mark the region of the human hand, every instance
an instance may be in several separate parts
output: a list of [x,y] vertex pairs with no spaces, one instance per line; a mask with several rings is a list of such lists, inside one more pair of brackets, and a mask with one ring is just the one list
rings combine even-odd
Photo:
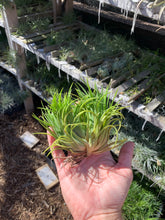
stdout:
[[[115,162],[110,152],[106,152],[99,155],[92,155],[82,161],[78,164],[72,167],[70,163],[64,164],[65,156],[62,150],[54,150],[52,154],[56,165],[61,187],[62,193],[65,201],[72,215],[75,220],[102,220],[106,219],[111,220],[118,220],[122,219],[121,209],[125,200],[130,186],[133,178],[131,164],[133,153],[134,143],[130,142],[126,142],[121,149],[119,154],[118,163]],[[50,147],[55,140],[52,136],[48,135],[48,140]]]

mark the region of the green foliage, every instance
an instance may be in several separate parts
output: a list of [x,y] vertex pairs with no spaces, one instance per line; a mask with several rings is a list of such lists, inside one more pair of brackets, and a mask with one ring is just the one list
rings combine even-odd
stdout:
[[61,45],[65,43],[66,44],[74,38],[74,35],[72,30],[62,30],[60,31],[51,31],[51,32],[46,39],[46,45]]
[[68,24],[74,24],[72,23],[76,22],[76,14],[73,12],[67,12],[69,13],[65,13],[62,18],[62,22],[67,25]]
[[97,73],[99,77],[99,78],[103,78],[109,75],[109,72],[107,67],[99,67],[97,71]]
[[139,167],[146,171],[148,173],[153,175],[154,174],[163,173],[165,170],[165,161],[159,158],[160,154],[158,151],[151,149],[148,148],[144,146],[141,146],[137,145],[135,149],[134,163]]
[[50,20],[47,18],[38,18],[34,20],[31,19],[27,19],[26,22],[22,22],[20,23],[18,28],[16,32],[14,33],[17,35],[25,35],[36,32],[38,31],[38,32],[48,29],[48,28],[50,24]]
[[59,78],[59,73],[57,68],[52,65],[48,64],[50,65],[50,67],[49,71],[44,61],[39,64],[37,64],[36,56],[31,54],[32,53],[27,53],[28,60],[27,65],[28,70],[27,79],[29,79],[33,81],[37,89],[41,90],[42,91],[44,96],[47,97],[49,97],[53,95],[55,93],[52,91],[60,91],[63,87],[66,92],[69,88],[71,84],[71,83],[67,81],[66,74],[61,71],[62,78]]
[[124,219],[129,220],[146,220],[152,218],[158,219],[161,213],[161,209],[162,205],[161,201],[152,191],[141,186],[138,182],[134,181],[133,181],[129,191],[125,202],[123,206],[123,215]]
[[[96,87],[93,92],[90,88],[87,83],[88,90],[86,91],[82,86],[77,86],[76,91],[78,95],[73,97],[71,91],[72,86],[67,93],[63,94],[61,89],[60,93],[56,92],[53,97],[52,103],[48,104],[48,107],[41,108],[42,114],[39,118],[34,115],[34,116],[41,124],[44,128],[48,130],[55,139],[55,141],[51,147],[51,151],[54,151],[53,146],[58,146],[58,149],[64,149],[71,153],[72,158],[75,163],[80,161],[84,158],[92,154],[98,154],[102,152],[107,151],[122,144],[126,140],[118,140],[118,132],[121,126],[121,122],[123,118],[121,111],[122,107],[117,104],[111,103],[110,104],[108,98],[107,100],[108,90],[99,92],[99,91]],[[109,134],[114,135],[114,139],[109,140]],[[52,130],[49,130],[51,126]]]
[[[165,136],[163,133],[159,141],[155,141],[160,133],[160,130],[149,123],[146,124],[144,130],[142,130],[142,125],[143,127],[144,120],[141,119],[130,113],[125,112],[127,111],[123,112],[125,119],[123,122],[123,126],[120,131],[119,134],[119,138],[121,139],[125,138],[129,141],[133,141],[135,144],[133,163],[136,167],[142,170],[147,174],[152,177],[155,178],[159,176],[160,177],[164,174],[165,168],[165,151],[164,146],[165,140]],[[163,177],[159,179],[160,186],[165,186],[165,182]],[[155,182],[158,182],[157,178]]]
[[[124,37],[118,36],[110,36],[106,31],[100,32],[95,31],[91,30],[87,31],[82,29],[77,33],[73,33],[70,29],[70,33],[69,34],[67,30],[62,30],[58,32],[52,32],[49,36],[47,40],[47,44],[59,44],[60,54],[60,58],[62,59],[66,59],[67,61],[68,56],[72,56],[77,61],[81,64],[83,63],[90,62],[100,59],[106,58],[108,57],[117,55],[121,53],[125,53],[128,54],[135,49],[135,45],[133,41],[128,42]],[[129,59],[131,62],[131,59],[125,57],[125,64]],[[130,56],[131,58],[131,55],[127,55]]]
[[9,76],[5,73],[0,75],[0,113],[4,113],[6,111],[10,109],[16,105],[22,104],[23,101],[27,96],[26,92],[22,91],[20,91],[16,80]]
[[3,58],[2,56],[3,60],[4,61],[6,61],[4,62],[12,66],[13,67],[17,66],[16,65],[16,51],[15,50],[7,49],[7,50],[3,52]]
[[8,50],[8,45],[6,40],[1,34],[0,36],[0,60],[3,60],[3,55],[5,55],[5,51]]

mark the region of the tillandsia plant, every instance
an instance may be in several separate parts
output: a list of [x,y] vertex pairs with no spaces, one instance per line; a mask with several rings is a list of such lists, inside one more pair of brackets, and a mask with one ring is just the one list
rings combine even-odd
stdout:
[[[40,117],[34,116],[41,124],[55,139],[54,143],[45,151],[50,150],[50,153],[56,149],[60,149],[64,150],[69,153],[69,157],[67,157],[66,162],[71,162],[73,165],[77,163],[81,162],[82,159],[91,155],[96,155],[106,151],[108,151],[123,144],[126,140],[118,140],[118,132],[122,125],[122,121],[123,117],[121,111],[124,107],[120,107],[118,103],[114,103],[113,100],[110,104],[108,97],[109,90],[103,91],[103,88],[100,92],[97,87],[93,90],[92,90],[87,82],[87,91],[83,86],[79,85],[76,86],[76,91],[77,95],[72,95],[72,85],[67,93],[63,94],[61,89],[60,93],[57,92],[54,94],[52,102],[48,104],[48,106],[40,108],[42,114]],[[58,146],[55,148],[53,147]]]

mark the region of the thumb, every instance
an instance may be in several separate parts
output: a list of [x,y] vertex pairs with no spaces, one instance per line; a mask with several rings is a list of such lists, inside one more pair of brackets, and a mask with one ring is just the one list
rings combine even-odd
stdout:
[[57,169],[58,171],[60,167],[60,166],[64,160],[65,159],[65,155],[63,151],[58,149],[57,150],[58,146],[53,146],[52,145],[54,145],[53,144],[55,140],[55,138],[51,136],[50,132],[48,130],[47,132],[47,136],[48,142],[50,147],[51,146],[53,147],[51,149],[53,158],[55,162]]
[[134,144],[133,142],[128,142],[124,144],[120,151],[118,161],[118,166],[127,168],[131,168],[132,160],[133,156]]

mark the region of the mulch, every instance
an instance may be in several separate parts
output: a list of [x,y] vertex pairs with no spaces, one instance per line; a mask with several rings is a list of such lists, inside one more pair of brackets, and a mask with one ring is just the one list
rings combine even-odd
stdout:
[[[30,149],[23,144],[19,137],[26,131],[33,133],[40,132],[44,132],[43,128],[40,125],[31,115],[27,115],[24,110],[22,110],[9,116],[7,115],[0,115],[0,219],[3,220],[71,220],[73,219],[63,199],[61,192],[60,185],[58,184],[49,190],[46,190],[38,178],[36,174],[35,170],[47,162],[46,156],[42,153],[48,146],[46,135],[35,135],[41,141],[32,149]],[[56,171],[53,172],[57,175]]]

